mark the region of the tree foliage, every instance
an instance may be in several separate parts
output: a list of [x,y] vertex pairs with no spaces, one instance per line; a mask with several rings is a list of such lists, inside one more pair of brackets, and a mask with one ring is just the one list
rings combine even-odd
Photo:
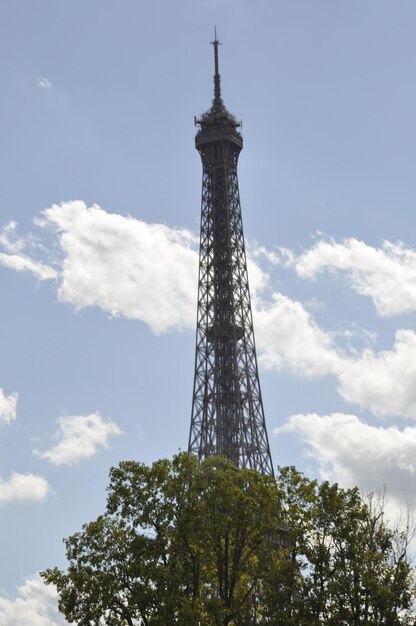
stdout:
[[383,507],[374,496],[364,503],[357,489],[342,490],[339,486],[309,480],[292,468],[281,468],[277,479],[237,468],[224,457],[212,457],[200,464],[194,456],[183,453],[170,460],[159,460],[149,467],[142,463],[124,462],[111,470],[106,512],[65,541],[69,566],[67,571],[51,569],[41,573],[45,581],[57,585],[59,605],[67,620],[81,626],[143,626],[193,625],[215,626],[267,624],[278,626],[394,626],[416,624],[411,610],[415,593],[413,572],[407,553],[409,529],[393,530],[385,524]]

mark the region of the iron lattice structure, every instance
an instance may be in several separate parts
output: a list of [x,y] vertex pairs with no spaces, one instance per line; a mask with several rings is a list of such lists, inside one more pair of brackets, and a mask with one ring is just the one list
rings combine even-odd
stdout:
[[247,268],[237,172],[238,157],[243,146],[240,124],[222,102],[218,64],[218,41],[215,36],[214,47],[215,70],[214,81],[214,97],[211,108],[194,122],[200,127],[194,140],[203,165],[200,247],[195,370],[191,424],[188,450],[201,460],[213,454],[224,454],[239,467],[252,468],[263,474],[274,474],[265,421],[258,371]]

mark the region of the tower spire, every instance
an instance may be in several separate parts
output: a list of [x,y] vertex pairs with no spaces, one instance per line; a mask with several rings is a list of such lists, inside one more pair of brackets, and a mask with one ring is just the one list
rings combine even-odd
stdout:
[[221,99],[220,76],[219,71],[218,50],[218,46],[222,44],[217,38],[217,31],[215,26],[214,33],[214,39],[211,43],[214,48],[214,61],[215,65],[214,84],[214,103],[220,103]]

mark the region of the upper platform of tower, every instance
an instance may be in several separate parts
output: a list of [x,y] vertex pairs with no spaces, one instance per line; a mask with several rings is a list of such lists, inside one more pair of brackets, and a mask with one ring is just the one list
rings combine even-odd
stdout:
[[195,124],[200,127],[195,138],[195,144],[197,148],[201,145],[217,141],[226,140],[230,141],[236,145],[240,150],[243,145],[243,141],[242,136],[238,129],[242,125],[227,109],[222,101],[218,57],[218,47],[220,44],[216,36],[212,43],[214,50],[215,73],[214,76],[214,97],[210,109],[198,118],[195,118]]

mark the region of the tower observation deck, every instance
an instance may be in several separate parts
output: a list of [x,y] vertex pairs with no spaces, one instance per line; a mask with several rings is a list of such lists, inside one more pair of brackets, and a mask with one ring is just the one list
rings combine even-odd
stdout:
[[213,40],[215,69],[214,78],[214,97],[210,109],[195,121],[198,128],[194,143],[202,159],[202,192],[195,370],[189,443],[188,450],[202,460],[210,455],[224,454],[240,468],[252,468],[263,474],[274,474],[265,420],[258,371],[238,183],[237,170],[238,158],[243,146],[240,123],[226,108],[222,100],[218,58],[219,40]]

